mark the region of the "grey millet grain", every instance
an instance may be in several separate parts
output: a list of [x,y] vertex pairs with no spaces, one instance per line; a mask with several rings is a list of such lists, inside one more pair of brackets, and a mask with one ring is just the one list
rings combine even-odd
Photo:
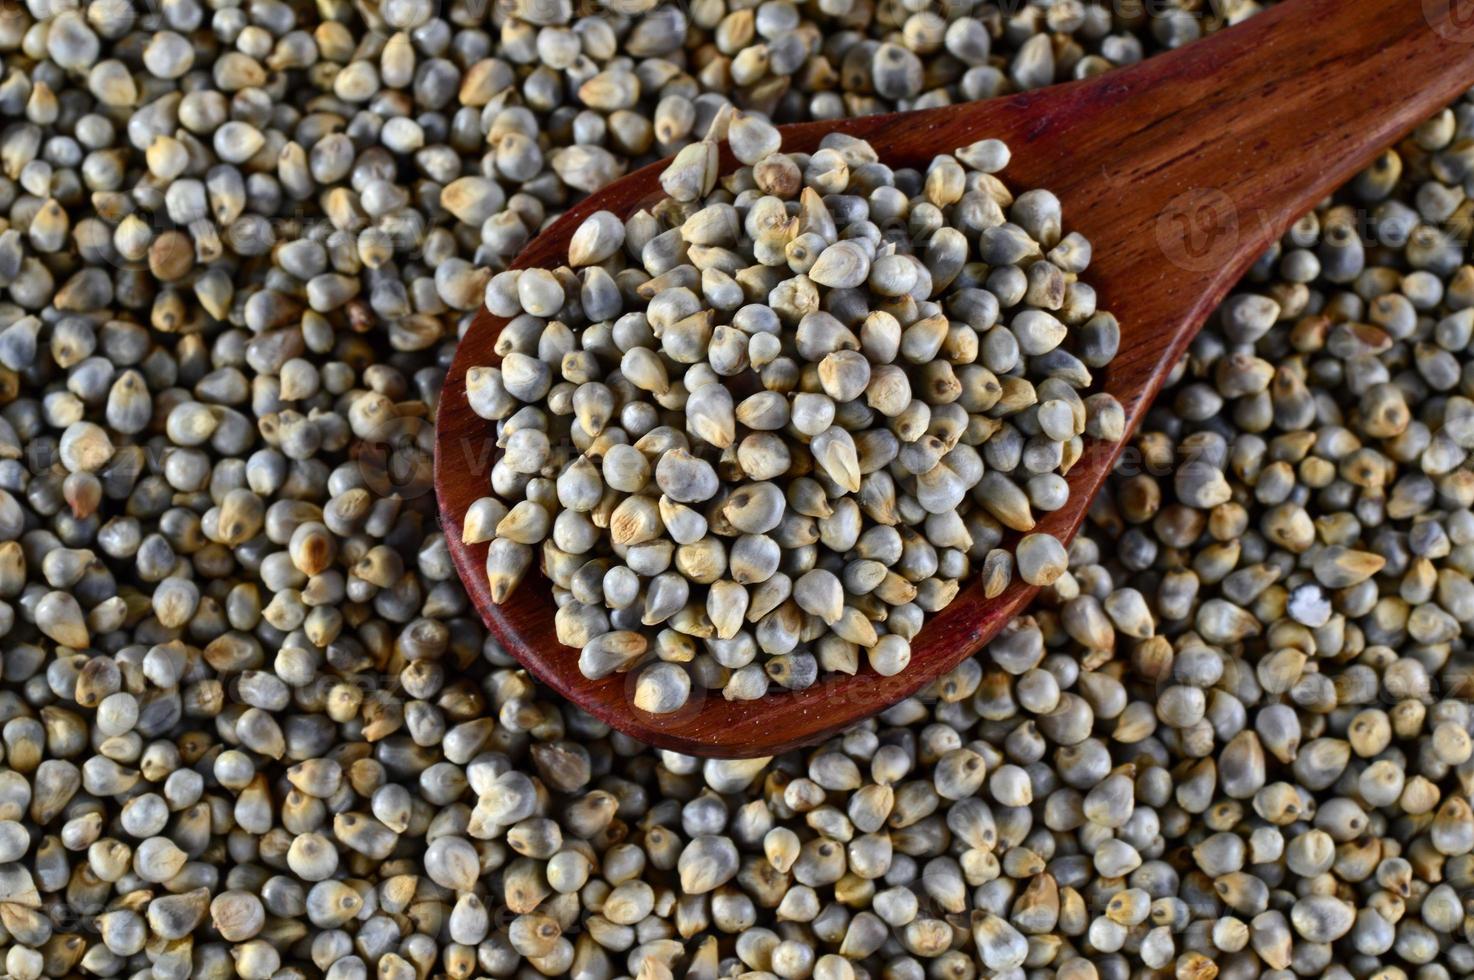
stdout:
[[[977,561],[999,552],[1007,529],[1032,532],[1038,516],[1067,505],[1067,470],[1082,454],[1086,429],[1118,438],[1125,430],[1120,406],[1107,394],[1079,395],[1090,374],[1067,347],[1071,330],[1110,316],[1089,303],[1066,313],[1062,297],[1086,268],[1087,243],[1075,233],[1069,273],[1042,255],[1061,242],[1059,201],[1043,190],[1012,194],[992,175],[1007,162],[1007,148],[994,139],[935,158],[925,172],[889,169],[865,142],[833,135],[814,154],[783,154],[778,131],[762,118],[723,109],[706,136],[677,155],[661,177],[668,198],[626,219],[596,211],[572,235],[568,267],[504,272],[487,287],[487,304],[513,318],[497,345],[502,361],[468,375],[468,401],[500,434],[487,505],[512,508],[490,546],[487,570],[495,601],[506,601],[531,566],[525,546],[540,546],[542,568],[553,581],[559,642],[585,648],[580,664],[599,673],[635,671],[635,705],[662,714],[682,708],[692,686],[718,687],[729,701],[760,698],[770,685],[801,691],[825,672],[856,673],[863,661],[884,677],[904,671],[921,619],[948,606]],[[588,649],[605,623],[612,634],[686,635],[698,651],[672,662],[654,644],[613,664]],[[1019,542],[1018,570],[1026,583],[1046,586],[1066,573],[1066,550],[1047,534],[1034,531]],[[615,298],[596,320],[560,281],[581,281],[579,297],[601,276],[625,279],[646,304]],[[592,534],[556,537],[532,496],[548,478],[558,483],[557,514],[587,514]],[[786,161],[802,178],[774,194],[759,186],[757,163]],[[747,166],[718,179],[714,142],[724,130]],[[984,285],[1009,272],[1042,285],[1019,296]],[[1006,588],[1013,566],[992,560],[988,593]],[[604,578],[603,595],[586,595],[577,585],[583,575]],[[1012,234],[1006,255],[990,256],[989,234]],[[881,229],[910,214],[915,240]],[[529,506],[541,516],[535,525],[507,523]],[[1111,353],[1096,344],[1087,353],[1103,368]],[[522,444],[535,436],[541,450],[531,459]],[[466,540],[484,539],[479,520]]]

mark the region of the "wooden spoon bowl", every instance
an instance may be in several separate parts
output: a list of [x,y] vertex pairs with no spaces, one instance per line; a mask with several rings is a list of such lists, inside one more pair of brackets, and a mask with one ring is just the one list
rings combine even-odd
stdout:
[[[1464,0],[1291,0],[1197,43],[1096,78],[979,103],[781,127],[785,151],[812,152],[831,131],[865,138],[891,167],[925,167],[935,155],[990,137],[1006,140],[1014,155],[1002,177],[1015,188],[1048,187],[1063,201],[1065,225],[1091,239],[1095,258],[1083,277],[1122,324],[1121,352],[1095,382],[1122,402],[1131,433],[1195,333],[1247,268],[1297,218],[1474,80],[1474,19],[1456,15]],[[491,602],[485,572],[486,544],[464,545],[459,532],[469,505],[489,492],[489,470],[495,458],[494,425],[472,414],[464,392],[467,368],[497,363],[492,344],[504,321],[483,310],[461,342],[440,396],[435,445],[435,481],[447,543],[472,600],[498,641],[542,682],[616,728],[651,745],[687,753],[733,757],[769,755],[824,738],[912,694],[977,651],[1029,602],[1036,590],[1017,578],[1001,596],[987,600],[975,579],[913,639],[911,665],[897,677],[881,677],[865,666],[855,676],[825,675],[804,692],[776,692],[754,702],[726,702],[719,691],[693,690],[687,706],[670,715],[650,715],[632,706],[634,672],[591,682],[577,670],[578,651],[557,641],[550,583],[534,570],[503,606]],[[596,209],[627,215],[660,199],[659,162],[620,179],[582,201],[529,244],[513,268],[564,265],[571,234]],[[1069,541],[1126,445],[1091,441],[1067,477],[1072,495],[1066,508],[1043,516],[1037,529]],[[723,146],[723,173],[736,164]]]

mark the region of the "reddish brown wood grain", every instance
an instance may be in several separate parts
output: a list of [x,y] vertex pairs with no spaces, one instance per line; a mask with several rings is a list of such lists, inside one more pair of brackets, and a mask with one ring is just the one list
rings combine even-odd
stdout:
[[[1474,15],[1467,0],[1292,0],[1197,43],[1102,77],[981,103],[783,127],[785,150],[810,151],[832,130],[867,138],[889,165],[924,167],[934,155],[988,137],[1004,138],[1014,151],[1004,178],[1015,187],[1049,187],[1064,203],[1066,226],[1091,238],[1095,258],[1085,277],[1122,324],[1123,349],[1097,382],[1122,402],[1132,431],[1190,339],[1240,275],[1291,222],[1474,81]],[[772,694],[760,702],[729,703],[717,692],[694,692],[688,707],[670,716],[649,716],[630,705],[632,676],[589,682],[576,669],[577,651],[556,642],[549,583],[535,572],[503,607],[490,603],[484,568],[486,546],[462,546],[459,531],[468,505],[487,492],[494,429],[467,406],[463,380],[468,367],[493,363],[492,343],[503,322],[483,312],[461,343],[445,384],[437,418],[435,480],[446,535],[459,571],[478,610],[502,644],[544,683],[612,725],[652,745],[701,755],[762,756],[820,739],[894,703],[971,656],[1029,601],[1035,590],[1017,581],[1000,597],[987,601],[973,582],[914,639],[912,664],[900,677],[828,676],[804,692]],[[569,237],[586,215],[601,208],[625,215],[660,198],[657,163],[614,183],[575,206],[524,250],[516,267],[563,264]],[[1069,474],[1070,506],[1041,520],[1041,529],[1069,539],[1123,447],[1093,443]]]

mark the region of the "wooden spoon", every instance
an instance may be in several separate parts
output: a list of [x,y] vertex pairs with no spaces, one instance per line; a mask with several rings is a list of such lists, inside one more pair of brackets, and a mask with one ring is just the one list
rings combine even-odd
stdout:
[[[1292,0],[1201,41],[1097,78],[979,103],[782,127],[784,150],[812,152],[828,132],[864,137],[890,166],[924,168],[934,156],[991,136],[1007,141],[1014,155],[1002,177],[1016,188],[1048,187],[1063,201],[1066,230],[1078,230],[1094,243],[1094,260],[1084,276],[1122,325],[1121,353],[1096,381],[1122,402],[1131,433],[1197,330],[1253,261],[1303,213],[1474,82],[1474,5],[1468,0]],[[504,322],[483,310],[460,344],[441,395],[435,442],[435,481],[446,536],[459,573],[485,622],[507,650],[549,687],[625,733],[656,746],[699,755],[767,756],[839,731],[913,693],[982,648],[1036,593],[1019,579],[991,601],[974,580],[914,638],[911,665],[897,677],[828,675],[805,691],[773,693],[756,702],[727,702],[720,693],[693,690],[688,706],[671,715],[655,716],[632,707],[633,673],[590,682],[578,672],[577,651],[557,643],[549,584],[534,570],[502,607],[490,602],[485,571],[486,545],[463,546],[459,533],[469,504],[489,492],[488,473],[495,455],[493,426],[470,412],[464,392],[467,368],[496,363],[492,343]],[[623,216],[660,199],[658,162],[613,183],[573,207],[526,248],[513,267],[553,267],[565,263],[570,236],[588,214],[602,208]],[[1126,444],[1091,442],[1069,475],[1070,504],[1041,520],[1039,529],[1069,540]],[[723,146],[723,173],[736,165]]]

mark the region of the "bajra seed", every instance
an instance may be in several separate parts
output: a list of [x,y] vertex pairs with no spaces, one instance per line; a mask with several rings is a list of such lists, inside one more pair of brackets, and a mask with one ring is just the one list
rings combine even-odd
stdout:
[[[1063,446],[1085,432],[1122,434],[1118,405],[1099,400],[1092,414],[1068,382],[978,373],[966,366],[980,346],[976,331],[1006,328],[1021,356],[1042,359],[1067,340],[1070,328],[1052,314],[1076,272],[1038,261],[1018,274],[1034,284],[1000,300],[971,286],[950,294],[910,252],[861,235],[839,239],[832,205],[875,157],[866,145],[835,138],[807,160],[791,214],[781,196],[754,196],[737,204],[714,198],[715,146],[696,142],[682,150],[663,177],[665,189],[684,211],[658,206],[623,223],[605,211],[587,217],[570,244],[569,268],[508,273],[487,294],[494,311],[514,318],[498,344],[503,364],[467,377],[474,407],[509,432],[492,487],[510,509],[496,527],[489,567],[499,598],[522,576],[524,554],[512,545],[534,545],[564,520],[516,499],[528,484],[497,472],[536,475],[548,465],[550,439],[588,448],[559,466],[557,503],[608,530],[604,543],[568,529],[548,546],[590,557],[612,548],[630,564],[580,603],[599,600],[613,612],[636,606],[646,629],[667,623],[707,644],[755,645],[771,658],[764,673],[787,688],[802,688],[816,676],[800,614],[810,616],[866,650],[871,668],[887,676],[905,669],[919,616],[948,604],[977,557],[997,549],[963,531],[973,506],[1017,529],[1032,530],[1034,512],[1060,509],[1068,499]],[[936,543],[917,537],[913,556],[877,579],[835,576],[814,546],[842,561],[879,555],[850,555],[868,519],[883,528],[913,514],[958,520],[958,527],[935,521]],[[566,279],[638,270],[653,277],[639,289],[646,306],[603,311],[631,329],[616,358],[601,346],[599,328],[567,305]],[[977,254],[991,263],[1020,262],[1055,246],[1060,236],[1058,201],[1034,192],[1011,201],[1012,234]],[[1001,145],[979,144],[956,161],[939,157],[923,187],[928,208],[961,200],[971,159],[975,177],[989,176],[1007,161]],[[674,711],[701,659],[645,667],[635,687],[636,702]],[[1066,572],[1066,551],[1050,537],[1029,534],[1020,545],[1017,567],[1030,584],[1052,584]],[[720,120],[748,163],[782,154],[775,130],[759,117],[739,114]],[[950,340],[946,316],[917,309],[904,329],[891,312],[866,308],[900,299],[977,310]],[[1004,467],[990,440],[1012,414],[1041,440]],[[615,424],[630,408],[650,403],[677,413],[670,425],[630,434]],[[765,304],[723,300],[720,276],[762,276]],[[664,541],[687,588],[670,585],[665,564],[646,565],[619,549],[653,548]],[[517,403],[547,406],[550,429],[511,428]],[[844,316],[865,322],[859,337],[818,305],[824,296],[856,305]],[[599,674],[633,665],[585,644],[583,662]],[[1006,587],[1013,564],[1004,551],[988,565],[987,594]],[[902,176],[880,168],[865,177],[905,202]],[[782,566],[784,549],[794,549],[781,594],[764,588]],[[976,425],[993,467],[961,435]],[[738,402],[730,386],[746,377],[761,387]],[[552,383],[573,385],[571,405],[554,404]],[[568,340],[550,345],[553,327],[532,319],[554,316]],[[835,650],[823,660],[853,671],[856,659]],[[731,697],[748,697],[747,681],[721,680]],[[967,376],[963,383],[942,354],[944,340]],[[813,487],[813,501],[801,505],[792,496],[797,486]],[[602,384],[615,360],[626,386]],[[958,237],[954,271],[966,263],[966,237]],[[846,224],[863,221],[869,205],[842,215]],[[806,364],[784,357],[786,335]],[[851,494],[862,506],[834,516]],[[659,506],[647,490],[652,469]],[[937,414],[960,400],[959,415]],[[601,460],[589,456],[608,437]]]

